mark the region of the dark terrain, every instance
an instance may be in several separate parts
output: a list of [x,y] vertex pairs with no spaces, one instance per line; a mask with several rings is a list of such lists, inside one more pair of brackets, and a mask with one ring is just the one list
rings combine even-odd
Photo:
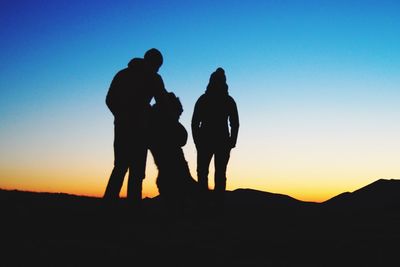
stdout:
[[385,180],[381,179],[352,193],[344,193],[323,203],[302,202],[288,196],[247,189],[240,189],[226,193],[226,205],[224,214],[218,214],[211,205],[204,211],[188,209],[184,215],[176,216],[165,211],[159,198],[145,199],[141,210],[131,207],[123,200],[113,204],[104,203],[102,199],[63,194],[39,193],[0,190],[1,228],[1,255],[0,266],[203,266],[399,266],[400,230],[400,180]]

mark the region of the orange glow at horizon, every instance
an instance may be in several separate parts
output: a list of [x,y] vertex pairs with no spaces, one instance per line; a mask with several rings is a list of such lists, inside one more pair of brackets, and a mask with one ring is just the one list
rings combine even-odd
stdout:
[[[56,173],[48,172],[35,173],[31,172],[27,175],[20,171],[9,171],[0,173],[0,188],[8,190],[16,190],[42,192],[65,193],[84,196],[99,197],[103,196],[111,167],[109,171],[88,173],[88,174],[81,176],[77,173],[67,173],[57,176]],[[346,185],[339,185],[334,179],[311,183],[305,181],[298,178],[292,179],[281,177],[277,179],[267,178],[253,178],[250,184],[243,174],[228,172],[227,190],[232,191],[239,188],[247,188],[267,192],[287,195],[302,201],[321,202],[325,201],[341,193],[355,190],[364,186],[373,181],[379,178],[371,178],[367,183],[363,180],[355,181]],[[150,163],[148,169],[146,178],[143,183],[143,198],[147,197],[151,198],[158,195],[158,190],[155,183],[157,172],[156,168]],[[209,178],[209,188],[213,189],[213,170],[211,167]],[[126,197],[126,178],[124,184],[121,190],[120,197]],[[13,177],[13,179],[5,179],[5,177]]]
[[[344,192],[351,192],[360,188],[368,184],[362,184],[355,186],[332,188],[326,191],[326,188],[310,187],[305,186],[304,188],[285,188],[281,186],[251,187],[253,186],[235,187],[231,182],[231,185],[228,178],[227,190],[232,191],[239,188],[251,189],[273,193],[287,195],[301,201],[318,202],[323,202],[335,196]],[[96,197],[100,198],[103,196],[106,184],[99,184],[81,185],[77,184],[49,185],[44,185],[39,182],[36,184],[25,184],[3,183],[0,186],[1,189],[8,190],[15,190],[39,192],[62,193],[72,194],[82,196]],[[155,185],[155,177],[149,177],[144,180],[143,187],[143,198],[152,198],[158,195],[158,190]],[[125,179],[120,195],[121,199],[126,197],[126,181]],[[210,183],[210,189],[213,189],[213,183],[211,178]],[[373,179],[369,182],[373,182]]]

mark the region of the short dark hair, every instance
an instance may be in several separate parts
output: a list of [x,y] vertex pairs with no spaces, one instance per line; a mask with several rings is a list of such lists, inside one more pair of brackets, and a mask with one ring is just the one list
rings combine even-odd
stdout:
[[147,61],[153,64],[160,66],[163,64],[163,57],[160,51],[155,48],[151,48],[145,53],[144,58]]

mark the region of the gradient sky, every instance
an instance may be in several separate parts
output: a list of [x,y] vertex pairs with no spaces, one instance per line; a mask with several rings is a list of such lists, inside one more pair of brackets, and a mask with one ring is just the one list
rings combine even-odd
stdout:
[[[140,57],[151,47],[157,47],[164,54],[164,64],[160,70],[167,89],[176,93],[183,103],[184,111],[181,121],[191,135],[190,121],[195,101],[204,92],[210,74],[219,66],[225,69],[230,92],[237,102],[241,123],[237,146],[232,152],[228,170],[228,189],[247,188],[285,194],[302,200],[323,201],[345,191],[352,191],[380,178],[400,178],[400,106],[400,3],[395,1],[194,1],[29,1],[3,0],[0,7],[0,188],[57,192],[96,196],[102,196],[113,165],[113,118],[104,101],[110,83],[116,72],[125,67],[131,58]],[[151,197],[157,195],[155,184],[156,168],[150,155],[143,195]],[[195,178],[196,151],[191,136],[184,149],[192,173]],[[124,186],[121,196],[127,194]]]

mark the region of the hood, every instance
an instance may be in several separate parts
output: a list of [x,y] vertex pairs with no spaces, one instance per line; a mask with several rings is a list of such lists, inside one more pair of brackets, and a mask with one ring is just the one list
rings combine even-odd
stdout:
[[128,67],[131,68],[142,68],[144,63],[144,60],[141,58],[134,58],[128,63]]

